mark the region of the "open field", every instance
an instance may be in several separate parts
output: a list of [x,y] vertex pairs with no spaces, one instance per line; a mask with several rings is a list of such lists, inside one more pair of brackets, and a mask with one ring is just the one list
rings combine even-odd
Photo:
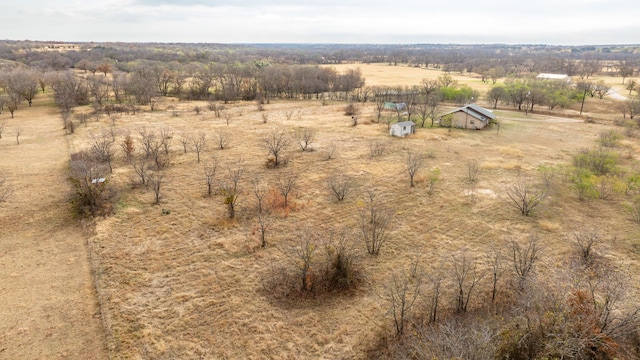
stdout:
[[[366,86],[375,86],[379,85],[390,86],[405,86],[420,85],[423,79],[434,80],[445,73],[437,69],[427,69],[420,67],[412,67],[404,65],[394,66],[386,64],[339,64],[325,66],[334,68],[339,72],[343,72],[348,69],[359,68],[366,80]],[[465,84],[476,90],[484,93],[491,88],[490,82],[483,83],[480,76],[476,74],[450,74],[452,78],[461,84]]]
[[[580,203],[564,184],[530,219],[505,205],[501,192],[503,183],[512,180],[518,171],[534,172],[539,165],[566,165],[577,150],[592,144],[606,125],[551,121],[534,117],[503,121],[498,136],[494,130],[475,132],[440,129],[420,129],[416,135],[403,139],[388,139],[385,124],[369,124],[374,109],[365,107],[361,125],[351,128],[349,117],[342,115],[343,104],[322,106],[319,102],[275,102],[266,106],[267,125],[253,104],[234,103],[227,108],[234,115],[229,124],[207,111],[198,116],[192,111],[193,103],[174,103],[182,113],[177,117],[164,110],[132,116],[122,115],[115,119],[115,128],[136,135],[140,129],[170,128],[174,135],[169,166],[163,171],[167,180],[160,205],[153,205],[153,192],[130,186],[134,175],[130,166],[118,160],[113,178],[124,190],[115,215],[99,222],[91,241],[98,260],[98,285],[105,315],[110,350],[115,358],[195,357],[212,358],[362,358],[390,323],[381,296],[386,279],[392,271],[407,265],[420,253],[423,264],[434,264],[462,247],[478,254],[511,236],[529,232],[539,233],[549,257],[544,266],[551,268],[572,252],[566,236],[580,224],[590,223],[618,239],[607,255],[638,275],[640,254],[637,239],[640,229],[623,210],[620,199]],[[264,291],[263,283],[278,265],[292,264],[291,252],[301,228],[356,227],[362,189],[373,186],[384,192],[386,204],[395,209],[391,240],[376,257],[367,255],[354,230],[351,237],[359,251],[359,264],[364,282],[350,294],[299,301],[278,300]],[[222,196],[204,197],[203,164],[196,163],[196,153],[183,153],[177,139],[202,130],[211,135],[222,128],[231,131],[234,140],[227,150],[208,150],[201,158],[217,157],[223,167],[219,176],[224,178],[224,165],[241,159],[245,170],[241,186],[240,210],[235,221],[227,220]],[[267,235],[267,248],[260,248],[249,179],[254,174],[272,184],[284,171],[298,172],[301,181],[289,211],[280,211]],[[261,146],[261,135],[279,125],[291,130],[302,127],[318,130],[312,153],[291,148],[289,164],[282,169],[265,169],[267,154]],[[411,189],[402,164],[407,149],[433,155],[427,160],[428,168],[440,168],[442,176],[433,195],[427,194],[426,170],[418,176],[418,186]],[[356,178],[359,190],[344,203],[335,203],[326,191],[325,178],[336,171]],[[470,201],[465,183],[468,162],[476,159],[482,170],[475,204]],[[93,122],[73,136],[73,149],[81,149],[87,133],[95,133],[106,124]],[[387,155],[371,159],[368,146],[372,140],[390,141]],[[324,162],[323,151],[332,142],[338,143],[337,157]],[[285,113],[296,110],[289,121]]]
[[[381,333],[389,333],[391,324],[383,294],[389,275],[417,259],[428,269],[462,248],[479,255],[525,233],[538,233],[546,255],[540,267],[548,272],[561,271],[573,253],[570,232],[587,224],[597,227],[608,241],[602,253],[633,276],[632,290],[640,285],[640,229],[623,207],[629,199],[618,193],[606,200],[578,201],[567,180],[558,175],[551,196],[528,218],[506,205],[503,188],[520,172],[534,174],[541,165],[568,166],[577,150],[593,146],[601,132],[615,127],[549,116],[498,111],[501,127],[478,131],[419,128],[417,134],[401,139],[388,137],[387,125],[374,123],[373,104],[362,106],[359,126],[353,127],[340,102],[322,105],[320,101],[273,101],[260,112],[252,101],[225,104],[230,121],[207,110],[207,103],[161,99],[155,111],[94,117],[66,137],[60,127],[61,120],[47,97],[40,97],[32,109],[21,109],[10,124],[25,124],[21,145],[15,145],[9,129],[0,141],[3,156],[2,169],[16,185],[15,199],[0,207],[2,226],[0,262],[6,270],[1,279],[0,358],[102,358],[127,359],[237,359],[362,359],[377,345]],[[348,293],[282,299],[264,285],[274,276],[274,269],[295,264],[293,249],[303,229],[317,230],[331,227],[346,228],[357,252],[360,284]],[[88,148],[90,136],[113,128],[117,140],[112,183],[121,191],[114,215],[99,219],[84,232],[67,201],[66,170],[69,146],[71,153]],[[118,147],[127,132],[136,139],[136,160],[143,158],[140,131],[152,132],[164,129],[172,134],[160,203],[155,205],[153,191],[137,184],[136,175]],[[374,187],[381,192],[385,205],[395,210],[389,239],[378,256],[368,255],[356,232],[363,191]],[[298,173],[299,185],[288,208],[277,208],[267,235],[267,247],[261,248],[250,179],[259,177],[272,187],[286,173]],[[236,218],[229,221],[222,194],[205,195],[204,164],[214,156],[219,162],[216,180],[224,180],[227,166],[240,163],[244,169]],[[262,136],[277,127],[292,135],[301,127],[317,131],[312,151],[302,152],[294,143],[287,153],[289,163],[279,169],[268,169]],[[439,71],[381,65],[360,65],[368,85],[417,85],[424,77],[437,78]],[[353,177],[357,189],[341,204],[328,195],[326,178],[335,172]],[[411,188],[403,163],[408,150],[426,155],[426,167],[418,173],[416,187]],[[179,140],[202,132],[211,140],[199,163],[191,146],[185,154]],[[640,154],[637,138],[624,138],[621,163],[629,168]],[[472,197],[467,182],[468,163],[476,160],[482,170]],[[88,238],[101,313],[96,308],[84,235]],[[223,150],[215,149],[214,134],[224,130],[231,134],[231,145]],[[442,174],[431,195],[428,190],[428,170],[438,168]],[[384,155],[371,158],[370,145],[378,140],[388,147]],[[333,143],[338,147],[334,157],[326,161],[326,151]],[[449,291],[443,299],[444,313],[454,300]],[[477,297],[488,296],[484,286]],[[199,115],[193,110],[196,104],[203,109]]]

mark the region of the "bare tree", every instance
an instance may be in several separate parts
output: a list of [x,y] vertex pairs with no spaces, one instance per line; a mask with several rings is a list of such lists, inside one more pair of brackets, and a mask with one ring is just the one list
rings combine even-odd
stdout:
[[389,236],[388,232],[392,221],[393,212],[382,203],[379,193],[372,189],[368,189],[365,193],[364,198],[364,206],[360,209],[359,214],[360,220],[359,225],[361,234],[369,254],[374,255],[378,254],[383,244],[388,240]]
[[257,213],[258,226],[260,233],[260,237],[261,247],[265,248],[267,243],[266,239],[266,235],[268,230],[273,223],[273,219],[269,211],[261,211]]
[[[90,103],[90,99],[89,88],[84,80],[70,71],[66,71],[64,72],[59,72],[47,73],[46,76],[50,85],[54,92],[54,99],[63,113],[70,113],[72,108],[78,105],[86,105]],[[112,91],[117,92],[115,86]]]
[[173,137],[173,133],[170,129],[166,128],[162,128],[160,131],[161,143],[164,150],[165,155],[169,155],[170,145],[172,141]]
[[187,135],[183,134],[180,138],[180,143],[182,144],[183,148],[183,153],[186,154],[188,150],[188,146],[192,138]]
[[[3,120],[5,119],[1,120],[0,121],[0,139],[2,139],[2,134],[5,129],[5,128],[7,124],[7,120]],[[0,111],[1,109],[1,103],[0,105]]]
[[480,167],[475,159],[467,163],[467,181],[468,189],[466,193],[468,198],[472,204],[476,203],[477,199],[476,187],[478,182],[480,171]]
[[[590,345],[609,346],[603,343],[602,338],[620,339],[637,330],[639,325],[640,317],[640,306],[638,306],[637,301],[623,306],[623,300],[630,294],[629,278],[621,272],[611,268],[605,268],[598,272],[592,271],[587,273],[588,296],[583,305],[592,307],[591,311],[585,313],[592,315],[592,319],[577,318],[578,321],[589,321],[591,328],[584,340]],[[596,349],[591,348],[589,353]]]
[[35,71],[22,69],[17,69],[4,74],[3,75],[1,81],[6,92],[10,94],[11,98],[13,93],[18,103],[23,100],[26,100],[31,107],[32,103],[32,100],[38,92],[38,85],[37,74]]
[[539,260],[541,249],[539,243],[538,235],[532,234],[526,237],[526,242],[523,246],[515,239],[511,239],[511,256],[515,274],[518,281],[518,286],[520,290],[524,289],[526,283],[533,271],[535,263]]
[[373,140],[369,142],[369,148],[370,152],[369,153],[371,158],[378,157],[382,156],[383,155],[387,152],[389,145],[388,141],[382,140]]
[[94,134],[90,135],[91,142],[90,143],[92,153],[95,159],[103,163],[107,164],[110,172],[113,172],[112,166],[112,162],[115,152],[113,146],[114,142],[112,137],[110,136],[108,132],[104,131],[100,135]]
[[419,296],[421,291],[421,280],[418,276],[414,278],[409,276],[403,271],[395,271],[390,277],[385,287],[385,295],[386,299],[389,304],[391,315],[392,313],[396,334],[399,336],[403,334],[405,329],[405,325],[410,314],[412,308]]
[[222,150],[228,147],[231,141],[231,132],[224,129],[218,129],[215,133],[215,140],[217,144],[219,149]]
[[135,151],[135,146],[133,138],[130,133],[127,133],[124,137],[124,138],[120,144],[120,146],[122,149],[125,155],[128,162],[131,162],[132,159]]
[[142,145],[145,152],[145,157],[153,159],[156,165],[156,169],[161,169],[164,165],[163,156],[162,158],[163,139],[156,133],[152,131],[148,132],[146,129],[142,128],[140,131]]
[[434,324],[437,320],[440,302],[440,297],[441,299],[444,284],[446,279],[444,267],[441,262],[435,269],[426,275],[430,286],[430,292],[427,298],[427,304],[429,312],[429,322]]
[[142,128],[139,130],[140,136],[140,141],[143,149],[145,153],[145,157],[150,158],[152,157],[153,150],[152,150],[156,143],[158,143],[156,134],[152,131],[147,131],[146,128]]
[[298,174],[293,172],[284,172],[278,176],[275,185],[278,190],[283,197],[284,202],[282,206],[286,208],[288,205],[288,198],[291,193],[298,187]]
[[379,124],[386,103],[389,99],[391,88],[387,87],[376,87],[374,90],[375,108],[376,120]]
[[11,116],[11,118],[14,118],[14,114],[17,110],[19,106],[19,105],[22,100],[19,94],[14,92],[9,92],[9,94],[0,96],[0,103],[2,103],[6,109],[10,112]]
[[32,102],[36,94],[38,94],[38,73],[34,71],[30,70],[19,70],[19,88],[17,89],[21,97],[28,102],[29,107],[32,107]]
[[5,202],[8,200],[13,193],[13,187],[11,186],[6,178],[2,176],[0,176],[0,203]]
[[197,135],[195,135],[190,138],[193,149],[196,152],[197,156],[197,162],[200,163],[200,154],[204,151],[207,144],[206,134],[204,131],[200,131]]
[[204,168],[204,173],[207,189],[206,195],[211,196],[217,170],[218,166],[218,161],[216,157],[212,157],[210,160],[205,163]]
[[301,291],[309,291],[313,289],[314,281],[311,270],[313,262],[318,245],[317,236],[314,231],[307,226],[299,231],[297,235],[298,240],[293,250],[293,253],[297,260],[299,274],[301,282]]
[[425,159],[423,155],[419,153],[414,152],[410,150],[407,153],[405,159],[405,169],[410,177],[410,186],[413,187],[415,186],[414,181],[415,176],[420,169],[424,167]]
[[340,202],[344,200],[352,190],[353,186],[353,182],[351,178],[343,174],[336,173],[331,175],[327,179],[327,184],[331,194],[335,197],[338,202]]
[[481,170],[477,160],[473,160],[467,163],[467,173],[468,179],[467,179],[469,183],[477,183],[478,181]]
[[303,128],[296,130],[295,135],[297,141],[302,151],[311,151],[310,145],[314,142],[316,133],[315,129]]
[[593,89],[593,93],[598,96],[599,99],[603,99],[604,96],[608,94],[608,93],[611,88],[610,86],[605,84],[603,80],[602,80],[600,81],[599,81],[595,84]]
[[265,134],[263,134],[262,139],[263,144],[273,158],[273,167],[277,167],[279,166],[284,152],[289,148],[290,144],[290,138],[285,128],[279,127],[280,128],[275,128],[269,131]]
[[337,145],[336,142],[332,141],[325,147],[323,152],[324,154],[324,160],[326,160],[327,161],[332,159],[336,153],[337,149]]
[[600,245],[603,241],[603,240],[596,227],[590,228],[581,227],[573,232],[573,242],[582,263],[587,266],[592,264],[595,256],[595,252],[594,248]]
[[155,197],[154,196],[155,201],[154,204],[159,204],[161,199],[161,191],[164,187],[164,181],[165,183],[164,175],[159,171],[155,171],[149,175],[148,180],[147,180],[154,193]]
[[[389,132],[392,124],[395,122],[396,122],[397,119],[391,116],[386,116],[382,117],[382,123],[386,124],[387,126],[387,132]],[[398,111],[398,116],[400,116],[400,111]]]
[[268,192],[269,187],[262,177],[254,174],[251,179],[251,190],[257,201],[257,212],[262,213],[264,209],[264,200]]
[[534,209],[543,201],[546,196],[547,191],[547,187],[542,184],[534,183],[532,179],[523,175],[521,175],[504,185],[504,191],[507,196],[507,203],[513,207],[517,208],[523,216],[529,216]]
[[16,128],[15,131],[16,140],[16,144],[19,145],[20,143],[19,138],[22,134],[23,130],[22,128]]
[[469,304],[473,291],[483,277],[485,275],[479,272],[475,259],[469,255],[466,251],[463,251],[457,255],[452,255],[454,273],[454,277],[456,288],[456,312],[466,312]]
[[487,262],[491,277],[492,288],[491,297],[492,303],[495,303],[496,298],[498,289],[498,283],[502,276],[504,271],[502,266],[503,256],[502,250],[498,247],[491,247],[485,255],[486,262]]
[[240,161],[227,165],[227,172],[225,180],[222,181],[220,190],[224,198],[224,203],[227,207],[228,215],[230,219],[235,218],[236,208],[237,202],[240,195],[239,182],[244,172],[244,167]]
[[134,172],[139,176],[141,185],[146,186],[147,184],[147,176],[149,171],[149,167],[145,160],[146,159],[142,159],[138,162],[134,162],[133,164]]
[[209,101],[208,105],[208,109],[211,111],[213,111],[216,118],[218,118],[222,117],[222,112],[224,109],[224,105],[218,104],[212,101]]

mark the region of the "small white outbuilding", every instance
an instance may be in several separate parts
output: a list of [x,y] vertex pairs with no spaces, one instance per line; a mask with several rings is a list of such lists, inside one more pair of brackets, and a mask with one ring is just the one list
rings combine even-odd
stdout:
[[562,81],[568,83],[572,82],[571,81],[571,77],[570,77],[566,74],[557,74],[545,73],[541,73],[535,77],[539,80],[543,80]]
[[403,137],[407,135],[414,134],[416,130],[416,126],[414,122],[410,121],[406,121],[402,122],[399,122],[392,125],[391,124],[390,131],[390,135],[394,136]]

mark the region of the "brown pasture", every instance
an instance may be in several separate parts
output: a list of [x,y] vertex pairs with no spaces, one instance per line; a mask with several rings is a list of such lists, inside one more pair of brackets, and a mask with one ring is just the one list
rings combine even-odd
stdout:
[[[429,68],[400,65],[395,66],[386,64],[335,64],[337,65],[326,65],[335,69],[339,72],[343,72],[349,69],[359,68],[366,81],[364,86],[405,86],[420,85],[423,79],[434,80],[445,73],[441,70]],[[483,83],[479,75],[471,73],[472,74],[448,74],[460,84],[465,84],[482,93],[488,91],[491,87],[490,83]]]
[[[44,96],[34,107],[15,114],[25,121],[24,143],[16,146],[8,135],[0,140],[3,155],[2,168],[17,185],[14,200],[0,206],[2,217],[2,266],[2,312],[0,356],[28,354],[22,358],[105,358],[103,343],[113,359],[185,358],[299,359],[303,358],[362,359],[391,324],[382,295],[385,281],[394,270],[405,267],[419,255],[426,269],[462,248],[478,254],[504,243],[508,237],[536,231],[546,247],[545,268],[554,269],[573,253],[567,237],[576,227],[591,223],[616,240],[607,245],[606,256],[634,274],[640,273],[639,228],[624,210],[624,196],[580,202],[560,179],[556,189],[532,217],[524,217],[504,203],[502,187],[520,171],[533,173],[541,165],[568,165],[575,151],[594,144],[600,132],[612,126],[539,115],[498,112],[501,130],[471,131],[423,128],[409,138],[389,138],[386,125],[374,123],[373,104],[362,106],[359,126],[352,127],[350,117],[343,115],[344,102],[322,105],[320,101],[273,101],[260,113],[254,103],[239,102],[226,105],[230,123],[206,109],[206,103],[164,99],[153,112],[92,118],[72,135],[64,136],[55,110]],[[86,148],[90,134],[96,134],[114,125],[120,140],[127,131],[138,139],[140,130],[169,129],[173,135],[161,203],[155,206],[152,192],[134,184],[133,169],[118,152],[111,181],[121,189],[114,216],[98,219],[86,239],[66,200],[65,172],[68,152]],[[293,264],[291,249],[301,228],[319,229],[330,226],[352,229],[351,240],[356,244],[363,283],[351,293],[282,302],[264,291],[263,282],[279,264]],[[218,179],[223,177],[225,164],[240,161],[244,166],[237,219],[228,221],[222,195],[206,197],[203,164],[197,164],[194,151],[183,153],[179,138],[204,131],[210,139],[219,128],[232,132],[232,145],[226,150],[206,149],[203,160],[215,156],[221,164]],[[249,185],[250,173],[272,183],[284,170],[300,173],[300,184],[290,209],[279,211],[267,236],[267,248],[260,248]],[[355,231],[362,189],[377,187],[395,211],[391,237],[378,256],[368,256]],[[288,153],[289,163],[282,169],[266,169],[267,152],[261,145],[260,136],[274,127],[316,129],[317,139],[308,153],[293,146]],[[439,75],[432,70],[386,65],[360,65],[368,85],[410,85]],[[325,187],[327,175],[338,172],[355,177],[359,190],[343,203],[335,203]],[[417,187],[411,188],[402,162],[408,149],[429,155],[425,169],[417,174]],[[475,159],[482,169],[473,202],[466,184],[467,164]],[[382,157],[370,158],[369,143],[386,140],[390,150]],[[428,193],[427,170],[438,167],[442,174],[433,194]],[[628,138],[625,163],[638,156],[637,139]],[[335,158],[325,162],[323,151],[332,143],[339,145]],[[98,296],[93,295],[88,267],[92,267]],[[198,116],[193,110],[195,104],[205,110]],[[101,304],[101,319],[94,303]]]
[[[31,108],[23,106],[16,111],[14,119],[10,119],[7,111],[2,113],[0,121],[6,120],[7,124],[0,140],[0,175],[6,178],[13,190],[13,195],[4,203],[0,203],[0,330],[0,359],[107,359],[104,336],[86,245],[88,234],[79,220],[74,216],[69,202],[68,170],[69,148],[60,117],[50,97],[39,95]],[[22,130],[17,146],[16,129]]]

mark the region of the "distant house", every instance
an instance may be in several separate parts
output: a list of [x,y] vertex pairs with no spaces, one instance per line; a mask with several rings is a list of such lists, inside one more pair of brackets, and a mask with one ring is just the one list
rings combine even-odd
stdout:
[[[458,128],[476,129],[478,130],[483,128],[492,122],[497,117],[489,110],[481,107],[475,104],[469,104],[462,107],[455,109],[444,114],[440,118],[440,122],[442,126],[448,126]],[[443,118],[448,116],[451,118],[451,123],[445,125],[442,120]]]
[[401,111],[405,109],[406,109],[406,103],[384,102],[384,109],[387,110]]
[[563,81],[568,83],[571,82],[571,78],[567,75],[563,74],[542,73],[538,75],[537,74],[536,79],[543,80]]
[[399,122],[392,125],[391,124],[390,131],[390,135],[394,136],[403,137],[407,135],[414,134],[415,134],[415,131],[416,127],[414,122],[410,121],[405,121],[403,122]]

